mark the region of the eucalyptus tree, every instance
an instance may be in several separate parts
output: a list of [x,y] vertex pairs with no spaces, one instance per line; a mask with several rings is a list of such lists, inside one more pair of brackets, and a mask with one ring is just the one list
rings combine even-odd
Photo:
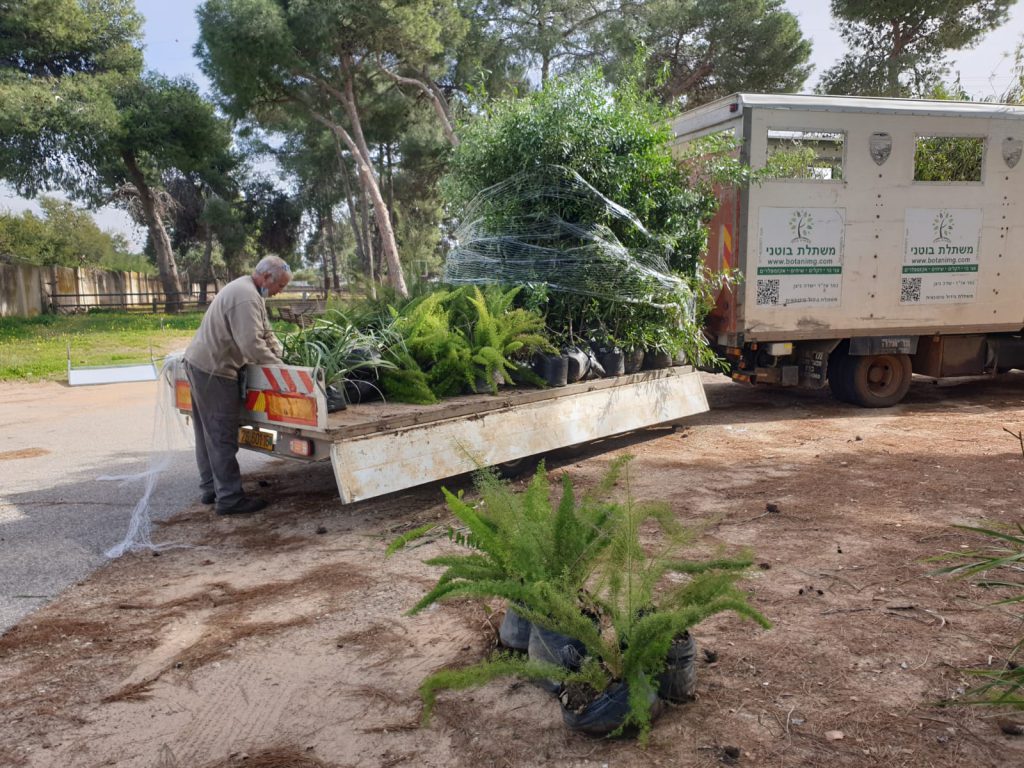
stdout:
[[142,74],[141,21],[131,0],[35,0],[5,5],[0,18],[0,173],[22,195],[33,196],[44,190],[59,189],[94,206],[116,201],[128,208],[148,228],[169,312],[181,307],[181,287],[175,258],[165,224],[169,200],[160,188],[160,175],[173,167],[185,173],[206,173],[224,161],[231,131],[189,81]]
[[741,90],[790,92],[800,89],[810,72],[811,42],[803,36],[796,17],[786,9],[783,0],[652,0],[611,20],[598,31],[599,40],[593,46],[605,52],[600,60],[609,78],[616,82],[634,76],[639,56],[644,78],[664,104],[684,104],[691,106]]
[[1010,8],[1017,0],[832,0],[831,9],[848,49],[847,54],[835,65],[824,73],[818,87],[823,93],[886,96],[922,95],[938,82],[946,70],[945,53],[972,47],[988,32],[1006,22]]
[[459,21],[451,0],[410,0],[401,3],[348,0],[309,0],[299,3],[282,0],[209,0],[198,10],[200,40],[195,49],[203,69],[221,95],[230,115],[249,116],[270,127],[286,113],[298,113],[325,126],[336,136],[355,161],[362,190],[371,203],[390,282],[400,296],[408,295],[390,216],[365,132],[361,97],[368,81],[381,75],[382,64],[393,73],[400,65],[416,69],[441,55],[451,26]]

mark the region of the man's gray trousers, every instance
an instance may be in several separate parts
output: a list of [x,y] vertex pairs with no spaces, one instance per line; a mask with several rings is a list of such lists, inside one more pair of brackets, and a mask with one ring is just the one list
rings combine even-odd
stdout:
[[192,418],[195,435],[195,452],[200,475],[200,487],[204,493],[211,491],[215,492],[217,508],[229,507],[243,497],[240,471],[237,458],[240,417],[239,381],[213,375],[192,366],[186,361],[185,366],[191,389]]

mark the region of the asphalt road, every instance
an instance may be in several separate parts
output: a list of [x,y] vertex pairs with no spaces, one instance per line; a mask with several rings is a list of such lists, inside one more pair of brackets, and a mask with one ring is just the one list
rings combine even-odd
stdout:
[[[133,510],[145,489],[144,481],[124,483],[97,480],[100,476],[137,474],[148,471],[154,451],[169,458],[169,467],[162,473],[150,502],[155,519],[166,518],[198,501],[197,476],[187,432],[174,425],[166,430],[156,382],[74,387],[51,382],[0,384],[0,634],[108,560],[103,553],[124,540]],[[239,456],[244,475],[270,460],[244,450]]]

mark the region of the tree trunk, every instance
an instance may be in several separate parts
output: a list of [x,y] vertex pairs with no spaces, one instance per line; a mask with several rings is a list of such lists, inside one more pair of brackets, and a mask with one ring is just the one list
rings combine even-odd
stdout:
[[340,284],[338,270],[338,264],[336,248],[334,223],[333,218],[333,213],[329,208],[325,220],[327,244],[327,251],[330,257],[330,261],[333,287],[334,291],[340,291]]
[[390,282],[398,295],[404,298],[409,296],[400,261],[396,241],[385,201],[381,193],[380,183],[374,172],[371,154],[363,132],[354,89],[354,63],[351,56],[344,55],[339,66],[344,82],[342,91],[327,82],[316,79],[322,89],[341,104],[349,120],[351,134],[338,124],[307,104],[314,119],[328,127],[348,148],[353,155],[361,185],[373,208],[374,216],[381,238],[382,257],[387,262]]
[[334,136],[339,164],[340,173],[349,213],[349,220],[353,232],[357,257],[360,266],[364,266],[369,261],[367,256],[360,226],[359,226],[353,192],[349,177],[349,171],[342,147],[336,135]]
[[199,305],[205,307],[207,303],[208,284],[212,278],[212,264],[213,236],[212,229],[207,226],[203,226],[205,244],[204,248],[203,265],[199,298]]
[[137,190],[145,222],[153,241],[156,253],[159,275],[166,299],[165,308],[168,313],[178,313],[182,307],[182,290],[176,262],[168,235],[158,210],[154,195],[138,165],[133,153],[126,152],[121,156],[128,174]]
[[345,76],[343,106],[349,119],[352,130],[352,135],[357,153],[356,160],[364,188],[370,198],[380,238],[384,259],[387,263],[390,283],[400,297],[407,298],[409,294],[405,281],[388,208],[383,198],[378,180],[373,173],[371,155],[362,130],[361,121],[355,97],[351,57],[343,57],[342,62]]

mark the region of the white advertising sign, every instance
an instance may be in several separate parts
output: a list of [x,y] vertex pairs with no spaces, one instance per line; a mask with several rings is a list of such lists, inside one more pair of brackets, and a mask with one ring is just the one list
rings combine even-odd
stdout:
[[845,209],[809,207],[797,208],[761,207],[759,213],[760,238],[756,274],[756,305],[761,306],[796,307],[801,306],[839,306],[841,301],[843,252],[845,229]]
[[977,298],[978,267],[983,214],[981,209],[907,209],[905,216],[905,251],[902,271],[900,303],[906,305],[946,303],[969,303]]

